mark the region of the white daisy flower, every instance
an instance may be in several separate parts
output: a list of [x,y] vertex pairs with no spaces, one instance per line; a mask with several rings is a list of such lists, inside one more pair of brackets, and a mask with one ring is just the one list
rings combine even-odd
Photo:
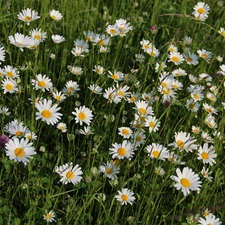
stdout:
[[46,89],[48,92],[50,88],[52,88],[53,85],[51,79],[46,76],[46,75],[39,74],[36,76],[36,80],[33,79],[31,80],[32,84],[36,90],[40,90],[39,89],[43,91],[44,93]]
[[120,127],[118,128],[119,132],[118,134],[124,138],[128,139],[132,136],[133,132],[129,127]]
[[170,52],[169,57],[168,55],[169,59],[169,60],[167,61],[172,62],[176,65],[177,65],[181,64],[184,60],[184,59],[183,55],[176,51],[174,52]]
[[65,41],[66,39],[64,37],[57,34],[56,35],[52,35],[51,37],[53,42],[57,44],[58,44]]
[[148,127],[149,129],[150,134],[151,132],[155,132],[159,129],[160,125],[160,121],[154,116],[147,116],[145,122],[145,127]]
[[32,41],[32,38],[29,37],[24,35],[24,34],[17,33],[13,36],[11,35],[7,38],[9,38],[10,44],[16,45],[15,46],[20,48],[21,52],[22,51],[24,50],[22,49],[26,47],[27,48],[31,45]]
[[147,152],[149,157],[158,159],[163,160],[163,161],[169,157],[169,153],[167,149],[168,148],[166,148],[162,145],[156,143],[152,143],[152,144],[147,146],[146,149]]
[[134,200],[135,200],[134,193],[127,188],[124,188],[120,191],[118,191],[118,195],[115,196],[116,200],[120,202],[122,206],[123,205],[125,204],[126,206],[128,202],[131,206]]
[[199,50],[196,52],[200,55],[198,56],[206,60],[211,59],[212,55],[212,52],[207,51],[204,49],[200,50]]
[[209,11],[210,9],[209,5],[203,2],[198,2],[197,5],[194,6],[194,12],[192,12],[192,13],[196,19],[201,20],[199,21],[204,21],[208,16]]
[[118,175],[120,171],[119,167],[115,166],[117,165],[112,162],[108,162],[106,163],[105,163],[99,167],[99,172],[103,173],[104,175],[105,176],[109,178],[110,179],[115,180],[113,179],[117,178],[117,173]]
[[144,142],[145,143],[146,136],[144,132],[140,131],[136,131],[133,136],[133,138],[134,146],[137,147],[141,146]]
[[43,219],[47,221],[48,222],[54,222],[55,220],[55,214],[52,210],[48,212],[46,209],[45,214],[44,216],[43,214]]
[[112,144],[113,148],[108,149],[110,150],[110,154],[112,154],[112,158],[114,159],[115,158],[121,159],[128,158],[128,159],[133,157],[132,155],[134,154],[134,150],[132,145],[130,141],[125,140],[120,144],[116,143]]
[[47,35],[45,31],[44,33],[40,27],[40,29],[36,28],[37,29],[34,29],[30,31],[30,35],[31,37],[39,42],[44,42],[47,37]]
[[204,164],[210,164],[211,167],[214,163],[216,163],[214,158],[218,157],[217,156],[217,154],[216,154],[213,146],[208,146],[208,143],[204,143],[203,148],[201,145],[198,150],[198,151],[197,155],[198,153],[198,159],[203,161]]
[[88,127],[91,123],[91,121],[93,118],[92,110],[91,110],[88,108],[84,106],[83,106],[78,107],[80,108],[76,107],[74,112],[71,113],[74,115],[75,115],[75,119],[76,123],[79,123],[81,125],[84,123],[88,125]]
[[81,176],[83,173],[81,169],[78,164],[74,166],[73,167],[73,163],[63,165],[60,167],[61,171],[59,171],[59,168],[56,168],[56,171],[61,177],[60,181],[64,184],[71,183],[75,184],[74,185],[80,182],[82,178],[82,176]]
[[12,80],[14,79],[8,78],[4,78],[6,79],[2,80],[2,87],[4,91],[3,93],[5,94],[8,93],[12,94],[13,93],[17,92],[18,90],[16,81]]
[[35,104],[35,106],[38,111],[37,113],[36,111],[36,120],[41,119],[42,121],[47,123],[47,125],[51,124],[52,125],[56,124],[61,118],[62,114],[58,112],[60,109],[60,107],[58,107],[58,104],[56,104],[52,106],[52,100],[50,100],[44,99],[43,101],[39,101],[39,102]]
[[67,125],[64,123],[61,122],[57,124],[57,127],[60,131],[61,129],[61,132],[65,133],[67,130]]
[[33,144],[28,142],[30,141],[27,139],[22,138],[22,139],[15,138],[8,141],[5,146],[5,150],[6,154],[9,158],[10,159],[15,161],[16,162],[22,162],[26,165],[29,160],[30,159],[36,154],[35,149],[32,145]]
[[58,21],[62,19],[62,14],[58,11],[53,9],[53,10],[50,11],[50,17],[54,20]]
[[222,224],[222,223],[219,218],[216,218],[215,215],[214,215],[211,213],[210,213],[204,218],[200,217],[200,219],[198,221],[198,225],[211,225],[209,224],[214,225],[218,225]]
[[40,18],[41,17],[37,15],[39,14],[34,10],[29,9],[31,8],[26,8],[28,9],[23,9],[22,12],[21,12],[17,15],[18,19],[23,21],[28,25],[31,23],[29,22],[36,20]]
[[87,136],[95,133],[92,131],[90,126],[84,126],[84,128],[79,130],[79,133]]
[[182,171],[178,168],[177,167],[176,172],[177,176],[172,175],[170,178],[176,182],[174,185],[174,187],[178,190],[182,189],[181,190],[185,196],[191,193],[189,192],[192,191],[200,191],[201,183],[199,176],[192,171],[193,170],[187,167],[184,167]]

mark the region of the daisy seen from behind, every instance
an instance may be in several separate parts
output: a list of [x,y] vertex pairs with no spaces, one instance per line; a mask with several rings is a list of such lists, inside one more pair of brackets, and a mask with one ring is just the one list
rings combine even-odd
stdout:
[[184,167],[182,171],[178,168],[176,170],[177,177],[173,175],[169,177],[176,182],[174,185],[174,186],[177,190],[181,190],[185,196],[191,193],[189,192],[192,191],[200,191],[201,183],[199,176],[193,172],[191,168],[185,167]]
[[131,205],[132,205],[134,200],[135,200],[134,193],[127,188],[122,188],[122,190],[120,191],[118,191],[118,195],[115,196],[116,200],[120,202],[121,205],[127,205],[129,203]]
[[57,104],[52,105],[52,100],[50,100],[44,99],[43,101],[39,101],[39,102],[35,104],[35,106],[38,111],[37,113],[36,111],[36,120],[37,120],[41,119],[42,121],[47,123],[47,125],[53,125],[57,123],[61,118],[62,114],[58,112],[60,109],[61,108],[57,106],[59,105]]
[[93,118],[92,110],[91,110],[88,108],[84,106],[79,106],[81,107],[77,107],[74,109],[76,110],[71,113],[75,116],[75,122],[81,124],[79,125],[83,125],[83,123],[87,124],[89,126],[91,123],[91,121]]
[[29,9],[31,8],[26,8],[28,9],[23,9],[22,12],[21,12],[17,15],[18,19],[23,21],[28,25],[31,23],[29,22],[36,20],[40,18],[41,17],[37,15],[39,14],[34,10]]
[[64,184],[71,183],[75,184],[74,185],[80,182],[82,178],[82,176],[81,176],[83,173],[81,169],[77,163],[74,167],[72,162],[71,164],[66,164],[56,168],[56,171],[61,177],[60,181]]
[[8,143],[6,143],[5,148],[6,155],[8,156],[10,160],[14,160],[16,162],[22,162],[26,165],[29,160],[30,159],[36,154],[35,149],[32,145],[33,144],[28,142],[30,141],[28,139],[20,138],[22,139],[15,138],[8,140]]
[[56,35],[52,35],[51,37],[53,42],[57,44],[58,44],[65,41],[66,39],[64,37],[57,34]]
[[43,214],[43,219],[47,221],[48,222],[54,222],[55,220],[55,214],[52,210],[48,212],[46,209],[44,216]]

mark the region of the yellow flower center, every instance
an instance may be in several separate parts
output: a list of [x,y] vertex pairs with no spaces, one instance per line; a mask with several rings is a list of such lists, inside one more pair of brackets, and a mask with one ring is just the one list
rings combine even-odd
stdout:
[[205,12],[204,8],[200,8],[196,11],[198,11],[198,13],[203,14]]
[[193,97],[196,99],[200,98],[199,97],[199,95],[197,94],[193,94]]
[[123,201],[127,201],[128,199],[128,195],[124,194],[122,196],[121,194],[121,198]]
[[86,114],[82,112],[81,111],[78,115],[78,118],[81,120],[85,120],[86,118]]
[[35,39],[40,40],[41,38],[41,36],[37,34],[34,36]]
[[181,185],[187,188],[188,187],[191,185],[190,181],[188,179],[184,178],[183,177],[180,181]]
[[190,109],[193,109],[195,105],[192,103],[190,103],[189,106]]
[[6,84],[6,89],[8,90],[12,90],[13,89],[13,85],[10,84]]
[[123,96],[124,94],[124,93],[121,89],[120,92],[119,90],[117,94],[120,96]]
[[150,51],[150,55],[154,57],[155,55],[156,54],[152,51],[151,53]]
[[104,40],[101,40],[99,43],[100,46],[103,46],[105,44]]
[[16,132],[16,136],[21,136],[23,133],[24,132],[18,131]]
[[149,123],[149,127],[153,128],[155,125],[156,124],[152,121],[150,122]]
[[56,100],[60,101],[61,100],[61,96],[56,96],[56,98],[55,96]]
[[212,109],[210,108],[206,108],[206,111],[210,113],[212,113]]
[[207,54],[203,53],[201,55],[202,58],[207,58]]
[[116,74],[113,74],[112,77],[114,80],[118,80],[119,78],[120,77]]
[[41,114],[44,118],[50,118],[52,115],[52,113],[48,110],[43,110]]
[[23,157],[25,154],[25,152],[23,148],[16,148],[14,151],[15,155],[18,157]]
[[52,218],[51,217],[51,214],[48,213],[48,215],[47,213],[45,217],[48,219]]
[[220,34],[225,37],[225,31],[222,31]]
[[124,135],[129,135],[130,133],[131,132],[127,129],[123,129],[122,132]]
[[126,153],[127,152],[125,148],[119,148],[117,151],[118,154],[122,156],[124,156]]
[[115,34],[116,32],[116,30],[115,29],[111,29],[108,31],[112,34]]
[[137,142],[139,142],[143,139],[139,136],[137,136],[136,139]]
[[51,18],[55,20],[56,20],[57,17],[54,15],[52,15]]
[[146,109],[144,108],[140,108],[139,111],[141,114],[146,114]]
[[31,19],[31,17],[27,16],[25,17],[25,21],[30,21]]
[[7,72],[7,76],[9,77],[13,77],[14,76],[14,72],[13,74],[10,70],[10,72]]
[[189,58],[188,56],[187,61],[192,62],[193,60],[190,56]]
[[132,101],[130,102],[135,102],[136,100],[137,99],[133,96],[131,96],[130,100]]
[[66,173],[66,177],[71,180],[72,178],[73,180],[74,175],[75,174],[71,171],[69,171]]
[[160,152],[156,150],[155,149],[152,153],[155,158],[158,158],[160,154]]
[[208,159],[209,158],[209,154],[205,152],[204,151],[201,155],[203,159]]
[[179,140],[175,143],[177,144],[179,148],[183,148],[184,146],[184,142],[180,140]]
[[174,84],[172,86],[173,89],[177,89],[178,87],[178,85]]
[[38,81],[38,86],[42,87],[42,88],[46,86],[46,83],[43,81]]
[[161,83],[161,84],[164,88],[168,87],[168,83],[164,81],[162,82]]
[[144,48],[148,49],[150,46],[148,45],[144,45]]
[[107,174],[112,174],[113,172],[110,168],[106,168],[105,171]]
[[171,58],[173,62],[178,62],[179,60],[180,59],[176,56],[174,56]]
[[170,93],[170,89],[166,89],[168,88],[164,89],[163,88],[163,92],[166,96],[167,95]]

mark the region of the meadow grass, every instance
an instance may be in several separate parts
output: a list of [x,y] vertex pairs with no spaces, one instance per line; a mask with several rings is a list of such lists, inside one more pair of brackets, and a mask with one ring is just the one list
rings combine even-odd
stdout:
[[[225,221],[224,178],[225,167],[224,158],[224,79],[225,70],[223,66],[225,33],[219,32],[220,28],[225,27],[224,1],[205,1],[211,8],[205,20],[197,20],[192,13],[197,0],[162,1],[158,0],[121,1],[81,0],[43,0],[4,1],[0,0],[0,44],[5,50],[5,57],[1,63],[0,112],[1,134],[10,138],[5,142],[0,138],[1,149],[0,168],[0,224],[22,225],[41,224],[110,224],[201,224],[199,217],[207,219],[207,210],[220,221]],[[37,28],[47,33],[47,38],[33,49],[29,49],[30,45],[21,48],[10,43],[9,36],[20,33],[28,36],[30,31]],[[38,103],[49,100],[60,108],[57,112],[62,114],[50,124],[42,111],[38,120]],[[182,178],[179,185],[192,190],[187,195],[173,186],[177,183],[173,178],[178,175],[176,171],[190,168],[197,178],[194,182],[186,173],[186,182],[193,182],[195,191],[186,183],[182,185]],[[173,53],[169,48],[172,44],[182,56],[190,52],[195,53],[198,61],[195,66],[186,60],[177,65],[169,56]],[[107,27],[120,19],[124,19],[132,28],[123,36],[106,32]],[[16,16],[26,8],[34,9],[40,17],[28,25]],[[15,144],[15,140],[29,140],[32,156],[26,164],[20,157],[25,148]],[[89,44],[82,56],[76,56],[71,53],[77,39]],[[89,122],[84,122],[75,112],[82,106],[88,108],[93,116]],[[46,75],[53,85],[48,89],[36,80],[38,74]],[[131,196],[115,197],[124,187],[133,192],[134,202]],[[62,13],[62,19],[56,21],[51,18],[49,12],[54,9]],[[62,35],[66,40],[58,44],[54,43],[51,37],[54,34]],[[65,94],[65,99],[60,101],[53,97],[52,93],[57,90]],[[131,155],[124,145],[114,151],[115,157],[111,154],[115,145],[122,143],[130,144]],[[203,58],[196,52],[203,49],[212,53],[212,57]],[[77,174],[69,167],[70,163],[78,165],[83,174]],[[103,88],[100,94],[90,90],[90,84]],[[9,89],[3,84],[13,80],[15,84],[14,90]],[[101,75],[93,71],[98,64],[105,69]],[[69,81],[76,82],[75,92],[65,84]],[[7,64],[15,69],[13,78],[7,71]],[[77,75],[71,70],[75,67],[82,67],[82,73]],[[84,32],[92,31],[91,41],[85,38]],[[56,126],[60,121],[68,126],[63,130]],[[144,141],[139,144],[134,135],[142,135]],[[192,43],[186,43],[182,40],[186,37],[191,37]],[[143,60],[139,62],[135,54],[142,54]],[[131,204],[121,204],[127,197]],[[110,169],[103,167],[112,161]],[[119,134],[119,128],[123,128],[125,133]],[[75,184],[71,183],[73,174],[76,180]],[[117,79],[118,71],[122,74],[121,79]],[[155,47],[154,54],[147,52]],[[119,152],[125,149],[128,156]],[[126,132],[133,133],[126,139]],[[202,182],[195,187],[197,179]],[[101,47],[106,47],[104,52],[100,52]],[[91,130],[82,133],[85,127]],[[106,95],[110,87],[114,90]],[[8,145],[14,142],[14,149]],[[114,173],[115,168],[119,169],[119,173]],[[51,211],[54,215],[52,221],[48,221],[52,216]],[[208,170],[202,173],[203,166]],[[180,68],[182,72],[173,72]],[[197,100],[196,95],[203,97]],[[164,61],[167,67],[162,67]],[[187,100],[193,101],[188,105]],[[157,50],[160,54],[156,58]],[[109,39],[109,44],[104,43]],[[204,109],[203,104],[208,104]],[[206,151],[211,148],[211,153]],[[161,145],[157,147],[153,143]]]

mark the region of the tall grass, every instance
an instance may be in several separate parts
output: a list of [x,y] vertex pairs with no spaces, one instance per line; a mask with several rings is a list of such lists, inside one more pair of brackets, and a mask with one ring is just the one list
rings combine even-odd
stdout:
[[[210,7],[209,17],[204,21],[198,21],[192,16],[193,8],[198,2],[194,0],[160,1],[117,1],[83,0],[79,1],[59,0],[53,1],[49,0],[19,1],[0,1],[0,43],[5,49],[5,60],[1,65],[2,70],[8,64],[19,70],[19,78],[15,80],[21,91],[14,93],[5,93],[2,85],[0,89],[0,108],[5,107],[9,108],[10,116],[1,112],[1,133],[12,139],[16,136],[6,131],[6,125],[16,119],[37,135],[37,140],[30,140],[36,153],[27,165],[8,159],[5,146],[1,148],[0,169],[0,224],[45,224],[44,215],[51,210],[56,214],[54,224],[198,224],[190,218],[198,214],[203,217],[203,212],[207,207],[220,221],[225,221],[224,206],[224,123],[224,76],[217,73],[224,61],[217,61],[216,56],[224,57],[224,37],[217,32],[224,24],[225,14],[222,1],[205,1]],[[154,101],[148,101],[160,123],[159,131],[151,132],[144,125],[141,130],[131,125],[137,113],[134,103],[127,102],[132,93],[138,94],[138,100],[144,100],[142,94],[151,93]],[[109,152],[115,142],[120,143],[125,139],[117,133],[119,127],[130,127],[134,133],[142,131],[146,134],[146,141],[136,149],[132,159],[113,159]],[[44,122],[36,119],[37,108],[31,100],[36,98],[50,99],[59,105],[62,116],[60,122],[67,124],[67,132],[63,133],[55,125],[48,125]],[[212,58],[208,61],[198,57],[198,65],[189,65],[185,62],[179,65],[168,61],[168,47],[173,43],[182,54],[187,50],[182,40],[186,35],[193,39],[190,47],[192,52],[202,49],[212,52]],[[200,178],[202,184],[199,192],[192,192],[186,196],[179,190],[175,189],[171,176],[176,174],[176,168],[190,167]],[[92,31],[96,34],[104,34],[111,39],[106,53],[98,53],[99,45],[89,42],[89,53],[82,57],[76,57],[71,53],[75,39],[85,40],[84,32]],[[116,89],[128,85],[130,93],[117,104],[89,90],[90,85],[95,84],[103,88],[103,93],[110,87],[116,86],[108,71],[120,71],[125,74],[125,78],[118,82]],[[34,28],[40,28],[48,34],[46,40],[33,50],[25,48],[23,52],[17,47],[9,43],[8,37],[18,32],[27,35]],[[183,84],[183,88],[177,91],[175,98],[165,101],[159,90],[161,86],[160,76],[164,71],[170,73],[179,68],[185,70],[188,75],[175,78]],[[77,185],[60,183],[60,176],[55,172],[56,167],[71,162],[79,165],[83,172],[81,181]],[[192,125],[199,127],[212,138],[211,143],[217,156],[212,166],[197,159],[198,148],[208,141],[201,134],[192,133]],[[94,116],[90,126],[93,134],[83,135],[78,131],[85,127],[75,123],[73,112],[79,105],[88,107],[92,111]],[[153,143],[158,143],[167,148],[169,152],[175,151],[183,164],[149,157],[146,147]],[[192,152],[180,151],[170,143],[175,143],[175,134],[181,131],[190,133],[191,137],[196,139],[197,149]],[[189,111],[185,105],[191,94],[187,89],[191,85],[202,85],[204,89],[199,109],[195,112]],[[117,36],[111,37],[106,32],[106,27],[121,18],[127,20],[133,28],[125,37]],[[76,81],[80,89],[73,96],[67,96],[65,100],[59,103],[52,96],[51,92],[55,90],[61,91],[69,80]],[[52,80],[53,88],[49,91],[35,90],[31,83],[37,74],[44,74]],[[109,179],[99,172],[99,167],[112,159],[121,170],[116,179]],[[31,22],[29,26],[17,18],[17,14],[28,7],[38,12],[40,19]],[[122,205],[114,198],[123,187],[134,192],[135,200],[133,204]],[[204,122],[208,113],[203,110],[203,103],[207,103],[218,110],[215,120],[217,127],[212,129]],[[148,40],[159,50],[160,56],[155,58],[144,52],[140,43],[143,39]],[[202,72],[212,76],[212,81],[199,80],[194,84],[189,77],[189,73],[198,78]],[[64,17],[59,21],[52,21],[48,12],[53,9],[60,11]],[[215,103],[206,97],[212,85],[219,89]],[[50,36],[54,34],[62,35],[67,41],[55,45]],[[212,171],[212,182],[204,178],[201,173],[203,166]],[[82,75],[73,75],[68,68],[72,66],[82,67]],[[104,73],[100,75],[93,71],[95,65],[101,65],[104,69]],[[142,63],[136,61],[134,56],[140,52],[146,57]],[[166,62],[167,68],[155,71],[156,63]],[[156,167],[164,168],[165,175],[160,175],[155,172]],[[5,79],[5,75],[0,75],[1,83]],[[215,130],[220,135],[214,135]],[[50,57],[55,53],[55,58]],[[134,141],[133,136],[130,141]]]

